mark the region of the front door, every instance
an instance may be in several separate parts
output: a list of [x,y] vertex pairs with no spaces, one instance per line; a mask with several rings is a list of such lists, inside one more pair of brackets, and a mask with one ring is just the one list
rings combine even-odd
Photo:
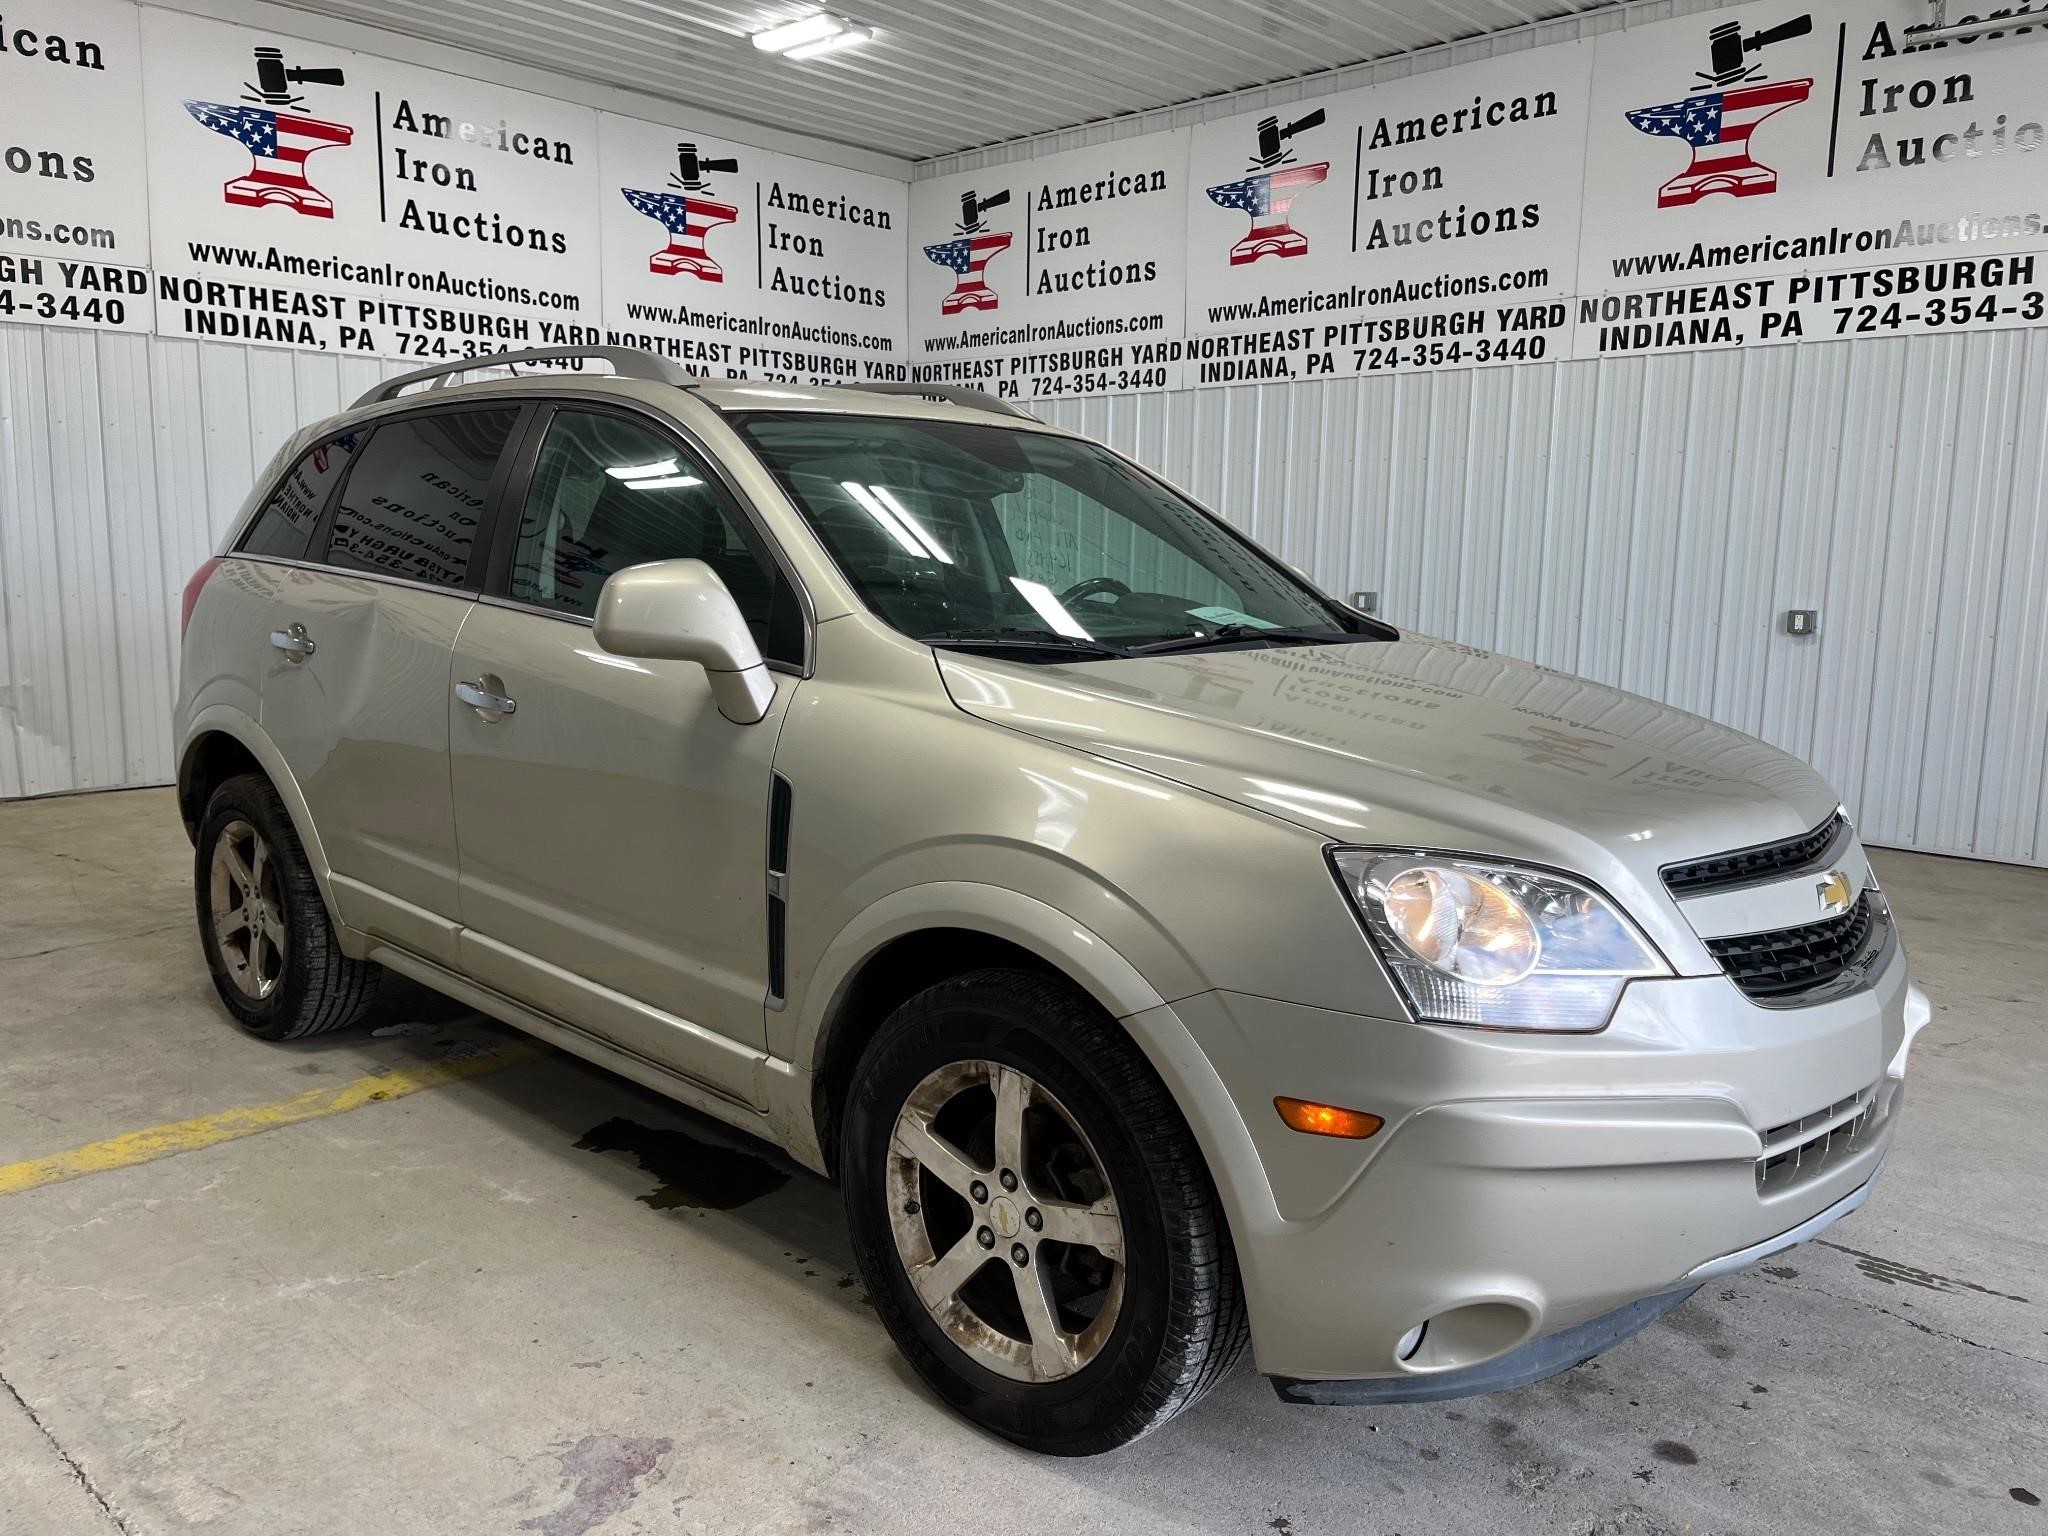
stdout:
[[704,558],[724,578],[772,661],[787,590],[724,491],[681,442],[642,417],[561,407],[544,428],[522,514],[499,534],[512,546],[458,637],[448,698],[465,969],[480,980],[748,1103],[763,1050],[768,977],[765,846],[774,746],[795,681],[783,676],[766,718],[742,727],[721,716],[701,667],[611,656],[597,647],[590,624],[605,577],[634,563],[681,557]]
[[[456,838],[448,774],[447,676],[454,640],[475,600],[467,583],[476,530],[520,406],[436,411],[377,423],[354,449],[332,507],[314,530],[300,563],[266,572],[275,577],[270,660],[262,688],[262,725],[296,777],[329,860],[336,903],[344,922],[450,965],[456,964]],[[338,471],[339,445],[330,448],[329,473]]]

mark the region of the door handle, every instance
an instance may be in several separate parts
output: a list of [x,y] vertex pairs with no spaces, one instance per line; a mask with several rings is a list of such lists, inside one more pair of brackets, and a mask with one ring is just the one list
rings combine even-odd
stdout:
[[516,713],[516,700],[487,690],[481,682],[459,681],[454,686],[455,695],[462,703],[485,713],[507,716]]
[[285,653],[290,660],[296,662],[315,653],[317,644],[308,636],[303,624],[294,623],[288,629],[271,632],[269,639],[272,646]]

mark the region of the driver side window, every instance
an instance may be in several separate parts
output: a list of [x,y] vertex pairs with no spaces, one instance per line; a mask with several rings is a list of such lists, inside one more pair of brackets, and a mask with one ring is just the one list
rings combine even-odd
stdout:
[[594,617],[599,592],[609,575],[636,564],[679,558],[699,558],[711,566],[733,597],[764,655],[779,660],[801,660],[801,621],[785,578],[758,549],[720,486],[682,445],[654,428],[608,413],[561,409],[552,418],[535,465],[514,547],[508,590],[510,597],[585,617]]

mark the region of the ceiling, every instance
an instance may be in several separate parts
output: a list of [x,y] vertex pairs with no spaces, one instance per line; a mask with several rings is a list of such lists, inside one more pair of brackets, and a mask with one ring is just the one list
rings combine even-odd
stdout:
[[791,63],[751,47],[748,33],[820,8],[800,0],[287,0],[304,9],[633,90],[711,111],[907,158],[920,159],[1613,5],[1618,0],[1026,0],[832,0],[830,7],[879,30],[874,42],[808,62]]

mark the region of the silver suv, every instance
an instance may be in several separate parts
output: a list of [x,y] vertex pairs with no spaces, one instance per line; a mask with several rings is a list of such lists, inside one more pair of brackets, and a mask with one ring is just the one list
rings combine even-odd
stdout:
[[616,375],[531,374],[443,388],[462,369],[556,358],[550,351],[486,358],[398,378],[286,443],[185,598],[178,782],[205,952],[226,1010],[256,1037],[289,1040],[357,1019],[385,969],[403,974],[753,1134],[842,1183],[854,1250],[881,1319],[932,1389],[971,1420],[1030,1448],[1079,1455],[1127,1443],[1202,1396],[1249,1343],[1286,1401],[1377,1404],[1490,1392],[1560,1371],[1629,1336],[1713,1277],[1805,1239],[1864,1201],[1894,1133],[1910,1037],[1928,1018],[1863,850],[1828,784],[1786,754],[1696,716],[1543,668],[1398,630],[1336,602],[1165,482],[1096,444],[969,392],[799,387],[690,378],[647,353],[597,348]]

